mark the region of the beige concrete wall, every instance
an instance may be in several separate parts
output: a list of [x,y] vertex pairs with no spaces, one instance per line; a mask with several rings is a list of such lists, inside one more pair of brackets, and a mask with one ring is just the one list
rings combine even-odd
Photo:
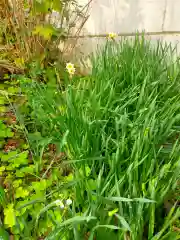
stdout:
[[[169,31],[180,31],[180,0],[92,0],[91,4],[89,21],[88,19],[85,27],[88,32],[92,34],[100,34],[105,33],[111,31],[122,33],[123,32],[133,32],[138,30],[140,31],[145,30],[150,32]],[[88,0],[79,0],[80,4],[81,3],[87,4]]]
[[[84,36],[79,42],[79,46],[83,54],[87,54],[95,50],[97,46],[103,44],[106,40],[101,36],[104,35],[104,36],[109,32],[113,32],[124,35],[130,35],[137,31],[144,31],[150,35],[152,39],[152,42],[156,42],[157,39],[161,39],[170,43],[171,42],[173,46],[178,45],[178,50],[180,53],[180,48],[179,44],[180,38],[180,0],[92,0],[90,7],[90,16],[88,20],[85,25],[82,35]],[[82,4],[87,4],[88,0],[78,0]]]

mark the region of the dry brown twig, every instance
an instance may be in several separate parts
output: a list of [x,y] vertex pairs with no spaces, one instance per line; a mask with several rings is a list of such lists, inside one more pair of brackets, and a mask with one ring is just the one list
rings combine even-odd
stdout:
[[[7,71],[14,72],[21,68],[22,72],[26,63],[32,60],[35,56],[39,56],[39,59],[44,59],[41,61],[48,61],[48,57],[53,54],[54,50],[57,53],[58,46],[60,41],[64,43],[63,48],[59,55],[55,54],[55,58],[56,57],[63,60],[65,56],[73,54],[73,51],[77,44],[79,37],[84,25],[88,18],[88,11],[92,0],[90,0],[86,5],[81,8],[80,9],[77,3],[73,13],[73,20],[71,17],[67,25],[67,33],[65,38],[60,37],[55,41],[51,43],[51,39],[47,40],[37,34],[33,34],[33,30],[39,25],[45,25],[45,13],[39,13],[34,15],[26,13],[23,0],[2,0],[0,4],[0,24],[2,24],[5,37],[5,42],[0,47],[1,59],[7,59],[6,68],[8,65]],[[71,11],[65,4],[61,14],[61,28],[67,12],[68,12],[70,15]],[[33,0],[29,0],[29,6],[30,11],[33,11]],[[74,32],[74,39],[68,39],[72,32]],[[46,55],[46,50],[49,49],[49,56]],[[3,69],[6,66],[4,65],[0,63],[0,65]],[[8,38],[13,38],[13,42],[12,40]],[[17,70],[12,71],[13,68]]]

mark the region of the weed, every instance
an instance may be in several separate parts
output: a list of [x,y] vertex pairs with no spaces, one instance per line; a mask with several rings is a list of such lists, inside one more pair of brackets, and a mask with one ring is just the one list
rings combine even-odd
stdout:
[[[19,81],[13,81],[6,81],[5,84],[1,84],[0,99],[1,108],[0,135],[0,157],[1,161],[0,172],[0,182],[1,186],[0,193],[0,206],[1,216],[0,221],[1,223],[15,239],[22,239],[31,237],[33,235],[32,239],[38,239],[35,237],[46,237],[48,230],[53,228],[51,220],[55,223],[55,221],[62,219],[62,215],[68,210],[70,203],[70,199],[71,195],[68,190],[59,191],[58,188],[67,184],[72,177],[61,168],[60,162],[64,158],[63,153],[58,155],[57,156],[56,149],[49,144],[51,142],[47,137],[46,140],[42,137],[40,132],[35,131],[32,124],[28,122],[34,118],[29,119],[31,109],[28,108],[25,97],[21,92],[18,85]],[[47,217],[40,217],[44,213],[41,209],[45,208],[50,202],[54,204],[49,205]],[[23,118],[18,115],[14,116],[17,106],[20,108]],[[0,228],[1,237],[5,238],[7,234],[3,228]],[[56,203],[61,200],[64,204],[64,210]],[[30,124],[28,138],[26,136],[26,130],[27,124]],[[32,154],[30,147],[35,150]],[[35,153],[41,152],[41,156]],[[24,124],[22,119],[26,120]],[[56,184],[57,180],[60,184]],[[36,227],[34,227],[36,222]]]

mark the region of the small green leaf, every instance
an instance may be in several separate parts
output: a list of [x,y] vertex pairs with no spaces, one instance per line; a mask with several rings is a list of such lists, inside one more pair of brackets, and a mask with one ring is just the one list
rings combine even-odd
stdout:
[[22,148],[25,150],[29,149],[29,145],[28,144],[24,144],[23,143]]
[[1,166],[0,169],[0,175],[1,177],[6,168],[4,167],[6,166]]
[[0,105],[4,105],[5,101],[4,97],[0,97]]
[[88,186],[91,191],[96,190],[97,186],[97,184],[95,180],[91,179],[89,179],[87,183],[88,183]]
[[15,188],[19,187],[22,183],[22,180],[20,179],[16,180],[14,180],[13,183],[13,187]]
[[48,10],[51,6],[49,2],[50,1],[45,0],[47,1],[38,0],[34,0],[33,2],[33,6],[32,11],[34,12],[31,12],[35,15],[39,13],[48,13]]
[[115,214],[115,215],[120,221],[123,227],[129,231],[131,231],[129,224],[127,222],[124,217],[120,216],[119,214]]
[[13,86],[14,87],[9,87],[8,90],[9,93],[14,94],[18,93],[19,89],[18,91],[18,88],[17,88]]
[[25,172],[24,174],[21,170],[16,170],[15,174],[17,178],[18,177],[21,178],[25,176]]
[[84,176],[84,174],[87,178],[90,174],[91,172],[91,168],[90,170],[89,166],[86,165],[84,170],[84,167],[80,168],[80,170],[79,170],[81,175]]
[[74,177],[72,173],[68,174],[70,175],[64,177],[64,181],[66,182],[70,182],[73,181]]
[[17,151],[10,151],[12,152],[8,152],[8,154],[5,154],[1,156],[1,161],[10,161],[15,158],[17,158],[15,157],[19,154],[18,153]]
[[20,187],[16,189],[15,196],[16,200],[18,198],[24,198],[28,196],[29,195],[29,191],[26,191],[28,190],[21,188],[23,187]]
[[5,215],[4,220],[4,224],[11,228],[11,227],[15,226],[16,222],[15,217],[15,212],[13,204],[9,204],[7,207],[7,208],[4,209],[4,217]]
[[34,168],[29,166],[29,167],[20,168],[22,169],[20,170],[24,173],[31,173],[31,175],[34,171]]
[[47,186],[46,181],[47,180],[42,179],[44,180],[42,180],[39,182],[32,182],[32,190],[33,188],[36,192],[43,191],[45,190]]
[[27,151],[25,151],[21,153],[20,152],[19,157],[23,159],[27,159],[28,155],[29,152]]
[[6,232],[4,228],[0,227],[0,240],[9,240],[10,238],[9,233],[7,231]]
[[51,25],[42,26],[44,25],[38,25],[33,32],[34,36],[35,35],[39,34],[41,36],[46,40],[50,40],[51,37],[55,31]]
[[11,130],[10,128],[7,128],[6,132],[6,136],[10,138],[11,138],[15,135],[14,134]]
[[62,2],[58,0],[54,0],[53,3],[53,9],[56,11],[61,12],[62,10]]

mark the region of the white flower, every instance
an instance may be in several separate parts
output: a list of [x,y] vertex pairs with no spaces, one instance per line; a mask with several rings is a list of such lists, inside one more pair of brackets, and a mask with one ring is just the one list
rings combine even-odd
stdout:
[[72,204],[72,200],[71,199],[67,199],[66,202],[66,203],[68,206]]
[[65,207],[61,200],[57,200],[53,203],[63,209]]
[[66,66],[67,71],[68,70],[74,68],[74,64],[70,63],[67,63]]
[[74,64],[70,63],[67,63],[66,65],[66,69],[67,71],[71,76],[75,74],[75,69]]

